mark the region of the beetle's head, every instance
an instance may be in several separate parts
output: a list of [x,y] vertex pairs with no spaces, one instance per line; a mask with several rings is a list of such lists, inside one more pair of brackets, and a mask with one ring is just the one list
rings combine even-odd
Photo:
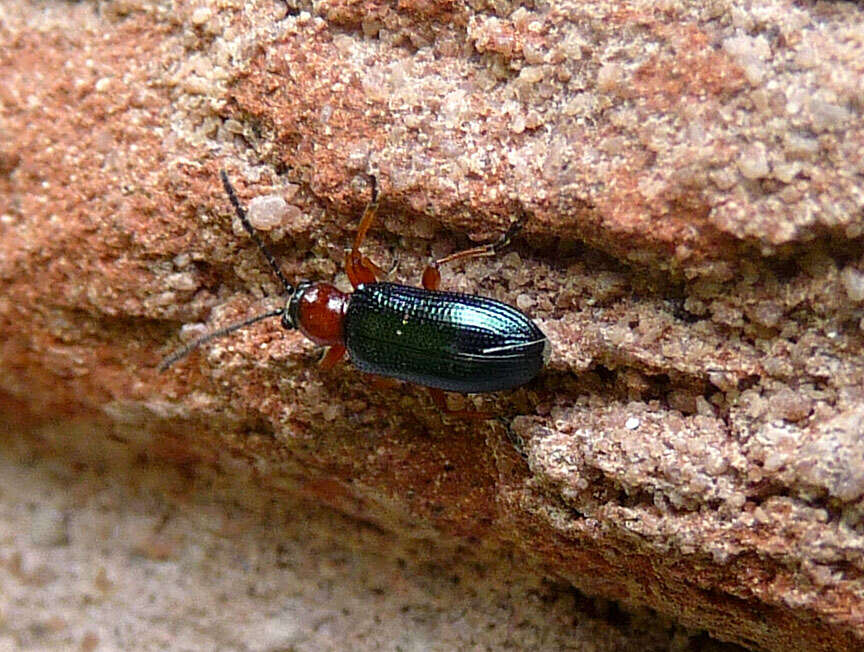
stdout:
[[296,287],[286,301],[284,312],[282,313],[281,326],[287,330],[292,330],[297,329],[299,324],[298,315],[299,305],[306,290],[313,285],[311,281],[302,281]]

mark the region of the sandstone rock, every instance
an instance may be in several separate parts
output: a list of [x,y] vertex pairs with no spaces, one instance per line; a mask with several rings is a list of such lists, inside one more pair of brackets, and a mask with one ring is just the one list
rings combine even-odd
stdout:
[[[198,3],[194,6],[123,2],[97,12],[93,5],[33,6],[11,0],[0,11],[0,409],[17,432],[40,432],[45,423],[89,424],[132,449],[187,469],[253,470],[262,491],[288,488],[402,536],[451,537],[513,551],[588,594],[651,609],[721,639],[760,649],[852,650],[864,646],[864,543],[861,416],[864,405],[864,316],[856,281],[864,272],[864,119],[864,10],[854,3],[762,3],[756,12],[725,2],[561,2],[535,8],[434,3],[290,5]],[[248,238],[237,234],[216,173],[227,168],[244,202],[279,196],[279,218],[265,234],[290,278],[334,279],[345,288],[341,265],[375,173],[382,193],[381,217],[366,252],[384,265],[398,253],[398,279],[413,283],[427,259],[502,233],[515,215],[526,217],[515,264],[487,258],[445,271],[445,286],[528,306],[556,347],[549,369],[535,384],[509,394],[476,398],[481,408],[512,417],[516,452],[498,423],[448,422],[419,388],[376,389],[349,366],[320,371],[314,345],[267,322],[215,343],[160,376],[154,368],[181,336],[234,321],[267,307],[279,289]],[[141,549],[173,555],[171,540],[146,540]],[[54,438],[54,450],[99,444]]]

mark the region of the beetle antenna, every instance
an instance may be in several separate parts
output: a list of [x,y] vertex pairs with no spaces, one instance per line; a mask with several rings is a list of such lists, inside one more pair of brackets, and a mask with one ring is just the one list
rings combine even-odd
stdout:
[[160,363],[157,370],[161,373],[165,371],[172,365],[185,357],[202,345],[212,340],[229,334],[262,320],[284,314],[286,309],[282,308],[257,315],[240,322],[234,323],[199,337],[173,352],[164,358]]
[[285,290],[285,294],[289,295],[293,293],[294,289],[293,285],[289,282],[282,272],[274,257],[265,245],[248,219],[245,211],[241,205],[229,180],[226,171],[220,169],[220,175],[223,185],[231,203],[235,210],[237,216],[244,228],[255,243],[267,261]]

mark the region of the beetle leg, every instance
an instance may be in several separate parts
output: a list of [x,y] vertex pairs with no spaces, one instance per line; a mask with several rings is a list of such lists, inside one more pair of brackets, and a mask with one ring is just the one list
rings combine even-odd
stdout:
[[365,270],[375,275],[375,280],[388,279],[391,277],[398,266],[398,256],[394,256],[393,262],[391,264],[390,268],[386,271],[369,258],[362,255],[360,264]]
[[388,274],[386,271],[375,263],[369,258],[364,255],[361,260],[361,265],[367,270],[373,273],[376,279],[376,280],[384,277]]
[[335,345],[330,347],[329,347],[319,363],[322,370],[330,370],[340,361],[346,352],[346,347],[339,345]]
[[441,275],[439,269],[441,265],[461,259],[465,259],[496,256],[500,250],[508,246],[512,239],[522,229],[522,220],[513,223],[508,230],[495,242],[454,253],[430,262],[424,270],[422,277],[422,284],[425,289],[436,290],[440,287]]
[[345,264],[345,269],[352,287],[356,289],[360,284],[373,283],[377,280],[377,271],[380,269],[370,260],[364,256],[356,254],[353,250],[347,254]]
[[379,276],[383,276],[383,271],[367,257],[362,255],[360,249],[365,238],[375,219],[379,205],[376,178],[372,175],[372,198],[366,207],[358,228],[352,248],[346,256],[345,267],[346,272],[353,287],[357,288],[360,284],[375,282]]
[[394,389],[400,386],[400,381],[393,378],[376,375],[377,374],[366,373],[364,375],[369,381],[372,386],[377,390],[387,390]]
[[354,255],[353,250],[346,255],[346,271],[353,286],[355,288],[362,283],[371,283],[383,278],[389,278],[393,273],[398,263],[398,259],[395,259],[389,270],[385,270],[372,261],[370,258],[360,255]]
[[470,420],[487,420],[493,417],[492,413],[471,409],[454,410],[449,408],[446,400],[446,396],[443,390],[436,388],[427,387],[430,396],[435,404],[444,414],[455,417]]
[[422,284],[425,289],[430,290],[436,290],[440,287],[441,277],[439,266],[463,258],[469,259],[469,258],[493,256],[495,252],[493,245],[486,245],[455,253],[430,262],[424,270],[422,277]]

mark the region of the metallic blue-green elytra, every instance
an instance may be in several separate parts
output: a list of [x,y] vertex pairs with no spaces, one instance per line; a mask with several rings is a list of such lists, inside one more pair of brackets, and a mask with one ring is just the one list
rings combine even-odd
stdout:
[[466,393],[492,392],[517,387],[533,379],[541,370],[549,357],[550,347],[547,337],[528,317],[515,308],[493,299],[453,292],[436,291],[389,283],[370,283],[358,286],[350,297],[343,323],[344,342],[352,362],[360,370],[443,390]]

